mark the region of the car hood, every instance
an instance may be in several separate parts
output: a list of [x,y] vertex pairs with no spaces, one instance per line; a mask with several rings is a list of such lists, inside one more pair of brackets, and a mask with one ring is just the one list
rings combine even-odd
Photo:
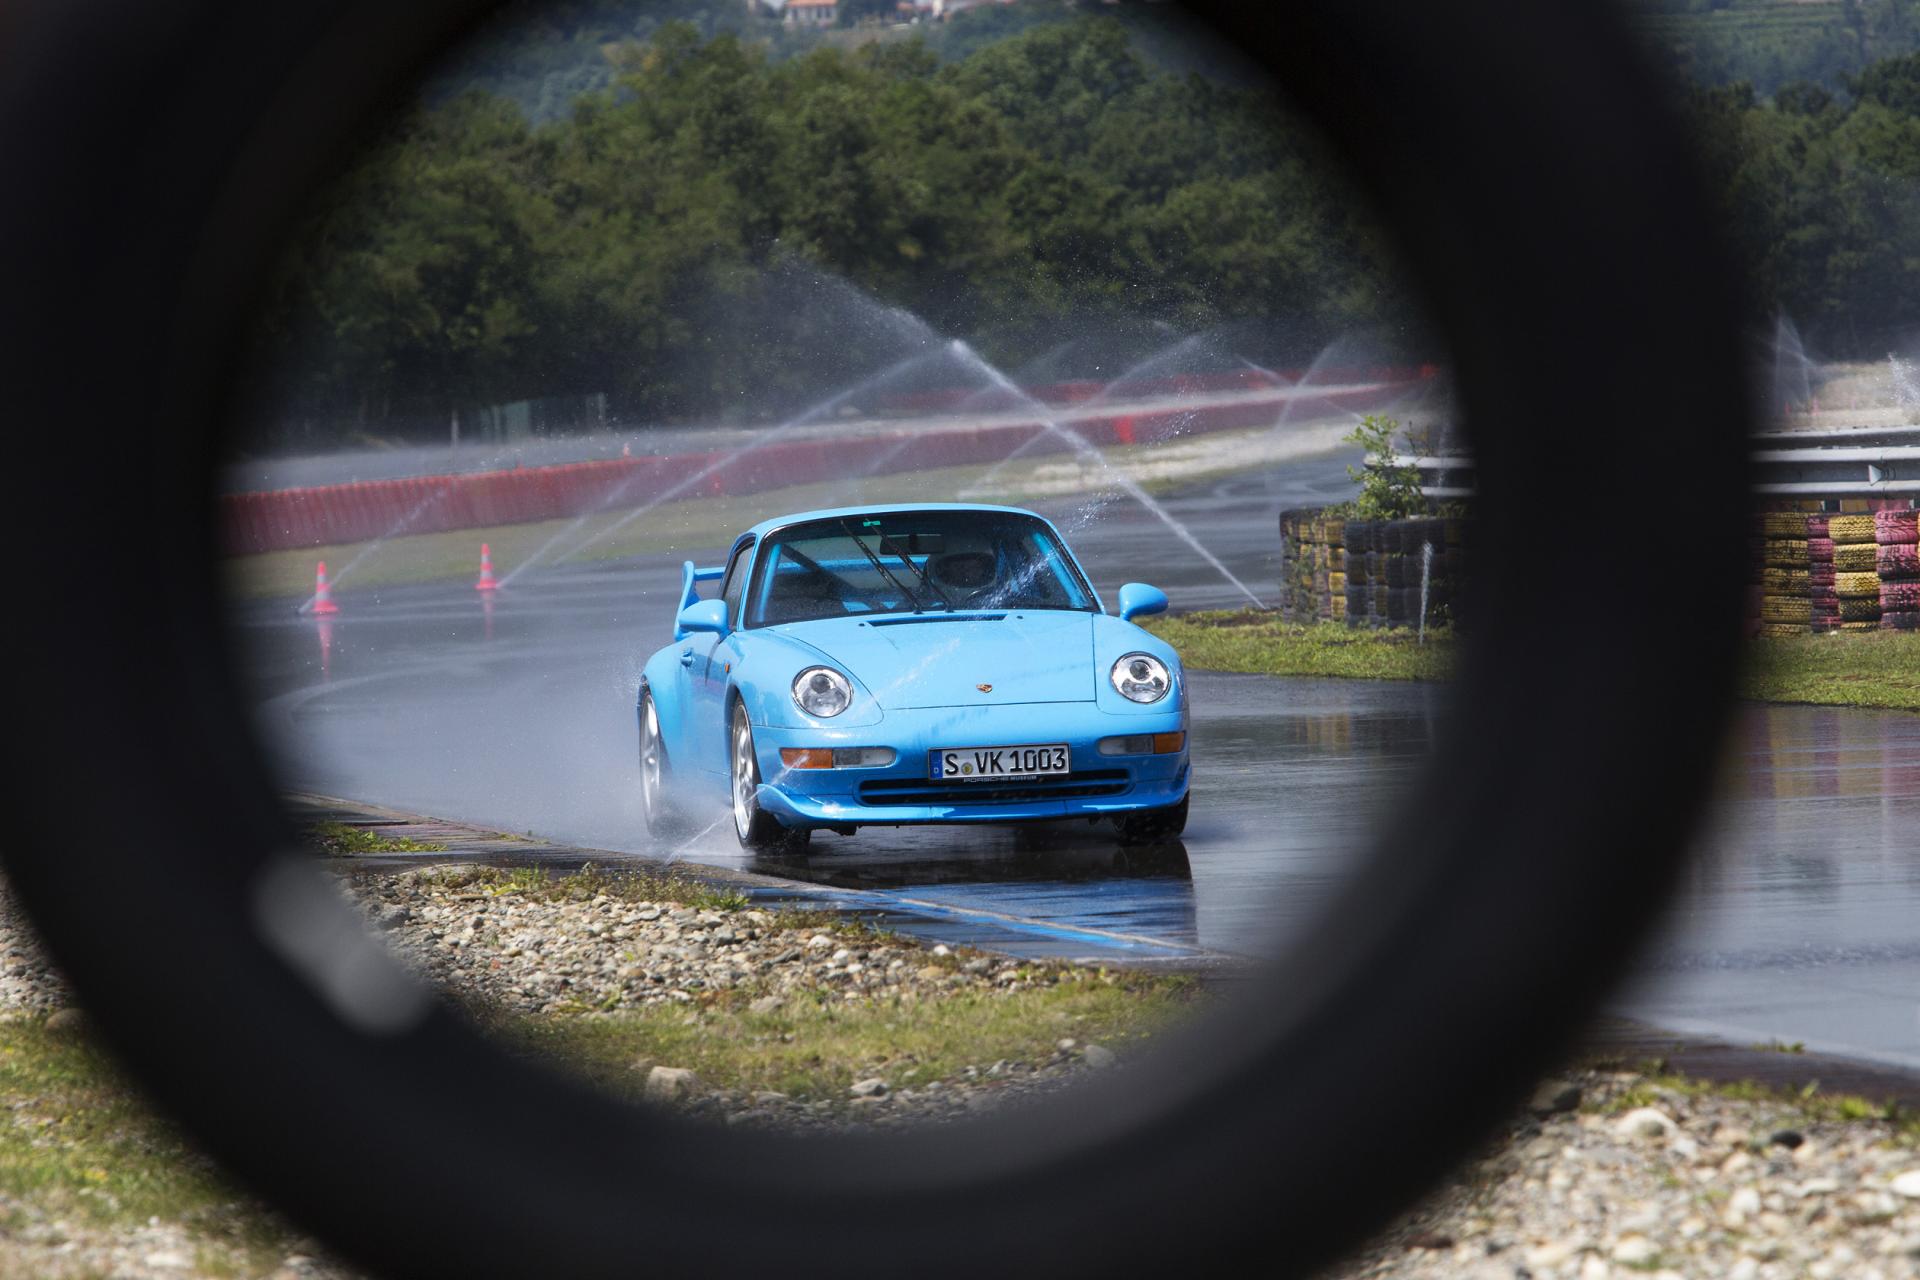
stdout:
[[1084,612],[1028,611],[1022,612],[900,615],[873,619],[839,618],[798,623],[778,628],[821,652],[866,686],[883,710],[1026,703],[1094,701],[1097,690],[1093,661],[1093,615]]

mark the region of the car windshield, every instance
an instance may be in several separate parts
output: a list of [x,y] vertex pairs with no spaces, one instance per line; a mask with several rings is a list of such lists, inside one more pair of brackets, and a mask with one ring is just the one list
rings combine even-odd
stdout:
[[991,511],[913,511],[850,515],[807,522],[776,531],[762,543],[748,598],[747,627],[865,614],[1017,608],[1096,611],[1096,599],[1047,525],[1033,516]]

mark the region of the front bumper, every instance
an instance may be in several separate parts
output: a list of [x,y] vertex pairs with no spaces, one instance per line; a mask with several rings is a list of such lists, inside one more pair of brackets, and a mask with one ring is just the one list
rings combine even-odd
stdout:
[[[1177,804],[1186,794],[1190,782],[1189,749],[1162,755],[1100,756],[1095,745],[1102,738],[1183,731],[1186,727],[1182,710],[1112,714],[1091,703],[1053,703],[983,708],[934,708],[888,711],[879,724],[848,729],[754,727],[761,777],[758,804],[790,827],[814,827],[1027,821],[1065,818],[1115,816]],[[930,779],[929,754],[933,749],[1063,743],[1068,745],[1070,774],[1059,779],[941,782]],[[890,747],[897,753],[894,764],[882,768],[788,769],[782,763],[781,748]]]

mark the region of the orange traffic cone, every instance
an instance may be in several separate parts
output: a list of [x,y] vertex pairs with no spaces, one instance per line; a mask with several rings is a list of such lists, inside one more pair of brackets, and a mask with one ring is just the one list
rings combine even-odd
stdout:
[[483,542],[481,553],[480,575],[475,589],[482,591],[493,591],[499,589],[499,584],[495,577],[491,563],[490,550],[489,546]]
[[321,615],[338,614],[339,608],[331,599],[325,563],[321,560],[317,567],[316,586],[312,603],[311,613]]

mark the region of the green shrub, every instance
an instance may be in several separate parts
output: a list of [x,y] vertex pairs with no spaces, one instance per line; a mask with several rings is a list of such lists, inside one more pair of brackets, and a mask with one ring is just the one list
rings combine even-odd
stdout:
[[1365,520],[1392,520],[1428,514],[1428,505],[1422,493],[1417,468],[1391,465],[1395,455],[1394,438],[1400,428],[1396,420],[1384,414],[1367,415],[1345,440],[1366,450],[1366,464],[1362,467],[1348,467],[1348,475],[1360,484],[1360,494],[1348,506],[1352,516]]

